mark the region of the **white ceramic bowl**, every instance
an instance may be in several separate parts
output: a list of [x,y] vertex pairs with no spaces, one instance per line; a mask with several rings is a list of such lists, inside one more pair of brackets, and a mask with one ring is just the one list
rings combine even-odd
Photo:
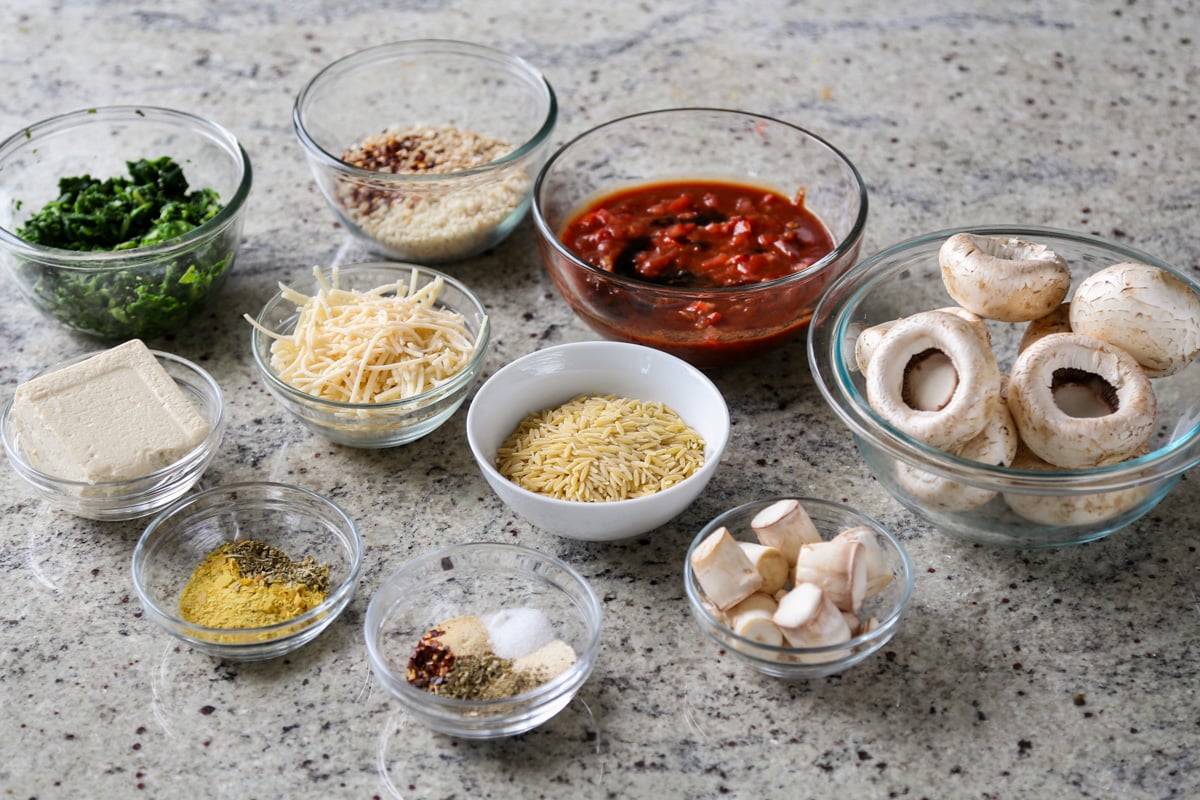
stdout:
[[[488,484],[511,509],[538,527],[562,537],[594,541],[608,541],[631,537],[661,526],[682,512],[700,494],[715,472],[730,434],[728,408],[719,390],[701,371],[679,358],[646,346],[617,342],[595,341],[557,345],[523,356],[500,369],[482,385],[469,407],[466,426],[469,445]],[[656,494],[621,501],[588,503],[557,499],[522,488],[501,474],[495,466],[496,450],[528,414],[556,406],[584,392],[665,403],[702,437],[706,445],[704,465],[689,478]]]

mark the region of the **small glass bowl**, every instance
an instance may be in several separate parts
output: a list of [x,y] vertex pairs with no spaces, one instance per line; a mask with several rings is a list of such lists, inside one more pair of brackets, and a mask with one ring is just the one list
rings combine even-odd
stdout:
[[[188,398],[211,427],[209,434],[198,446],[174,463],[144,476],[128,480],[91,483],[62,479],[42,472],[28,462],[11,419],[13,402],[10,396],[0,416],[0,438],[12,469],[52,506],[79,517],[103,521],[127,520],[150,515],[184,495],[201,477],[214,457],[221,443],[226,423],[223,392],[209,373],[194,363],[173,354],[152,350],[153,355]],[[38,375],[50,373],[96,356],[99,352],[87,352],[43,370]]]
[[[465,259],[501,243],[528,211],[534,177],[546,157],[558,114],[554,91],[539,71],[522,59],[478,44],[445,40],[409,40],[373,47],[345,56],[322,69],[298,95],[293,112],[294,127],[318,185],[340,223],[375,252],[383,256],[420,264],[441,264]],[[481,166],[445,173],[389,173],[356,166],[341,159],[347,150],[391,126],[449,126],[501,139],[512,145],[512,151]]]
[[[258,661],[285,655],[314,639],[336,619],[353,597],[362,566],[363,546],[355,524],[336,504],[306,489],[278,483],[250,482],[211,488],[177,501],[151,521],[138,542],[131,561],[134,586],[147,618],[194,649],[218,658],[239,661]],[[329,564],[330,586],[326,600],[301,616],[270,626],[246,629],[218,629],[193,624],[180,619],[179,600],[194,571],[214,548],[239,539],[257,540],[276,547],[296,561],[310,555],[320,564]]]
[[[584,322],[604,337],[659,348],[703,368],[736,363],[786,344],[802,335],[824,288],[856,262],[866,223],[868,203],[865,185],[855,166],[834,146],[807,130],[776,119],[739,111],[704,108],[682,108],[645,112],[606,122],[577,136],[552,155],[540,172],[534,189],[533,216],[543,261],[560,295]],[[811,266],[782,278],[736,287],[701,289],[667,286],[617,275],[587,263],[561,242],[562,231],[586,205],[606,193],[634,185],[698,179],[767,186],[790,198],[803,191],[806,206],[822,220],[834,239],[834,249]]]
[[[497,543],[466,543],[429,552],[408,562],[383,582],[370,601],[365,620],[365,637],[372,670],[385,688],[398,699],[409,714],[436,731],[461,738],[490,739],[522,734],[546,722],[569,704],[592,671],[599,648],[602,611],[597,596],[582,576],[558,559],[520,545]],[[461,615],[477,615],[517,607],[541,610],[555,628],[557,636],[575,650],[578,659],[560,675],[530,691],[508,699],[482,701],[464,700],[432,694],[409,683],[406,676],[407,661],[422,635],[446,620]]]
[[[0,207],[0,258],[14,276],[18,287],[28,301],[46,315],[75,330],[105,340],[152,339],[183,327],[222,286],[232,270],[241,241],[245,202],[251,190],[252,172],[249,158],[233,134],[213,122],[179,111],[143,106],[116,106],[81,110],[57,116],[22,129],[0,144],[0,172],[4,177],[6,201]],[[58,197],[61,178],[89,175],[99,179],[129,175],[125,162],[169,156],[182,167],[191,192],[208,187],[216,190],[224,207],[216,216],[178,238],[160,244],[128,250],[97,252],[81,252],[37,245],[20,238],[15,232],[48,202]]]
[[[808,356],[814,380],[835,413],[850,429],[859,451],[875,477],[902,504],[937,529],[974,543],[1027,548],[1063,546],[1100,539],[1126,526],[1155,507],[1189,468],[1200,462],[1200,367],[1194,364],[1171,377],[1153,379],[1159,416],[1149,454],[1113,465],[1085,469],[1023,470],[965,460],[919,442],[884,421],[867,403],[864,377],[855,364],[855,343],[858,333],[871,325],[954,304],[941,279],[938,252],[943,242],[959,230],[946,230],[904,241],[863,261],[833,285],[818,306],[810,331]],[[1121,261],[1141,262],[1168,270],[1199,293],[1198,283],[1156,258],[1123,245],[1065,231],[1035,227],[991,226],[967,229],[982,236],[1016,238],[1045,245],[1068,261],[1074,287],[1088,275]],[[989,322],[992,346],[1003,374],[1010,369],[1025,325]],[[967,508],[949,502],[948,490],[985,497],[983,504]]]
[[[480,387],[468,411],[466,428],[469,447],[489,486],[514,511],[543,530],[565,538],[593,541],[610,541],[631,537],[655,529],[679,515],[701,494],[717,470],[730,436],[729,412],[721,392],[704,373],[679,358],[652,348],[622,342],[592,341],[557,345],[522,356],[497,371]],[[675,413],[705,441],[704,464],[688,478],[655,494],[609,502],[582,502],[560,499],[526,489],[502,474],[495,465],[497,450],[529,414],[554,407],[582,394],[609,394],[617,397],[661,402]]]
[[863,526],[873,530],[894,578],[883,590],[864,601],[860,618],[874,617],[879,623],[876,627],[841,644],[807,648],[766,645],[738,635],[714,614],[691,566],[691,555],[706,537],[721,527],[726,527],[736,541],[758,542],[751,529],[751,522],[757,513],[783,498],[774,497],[744,504],[727,511],[710,521],[693,540],[684,562],[684,584],[692,613],[701,630],[737,658],[763,674],[790,680],[817,678],[840,673],[860,663],[888,643],[896,635],[911,598],[914,582],[913,566],[905,549],[898,539],[873,518],[840,504],[815,498],[797,498],[825,541],[848,529]]
[[[400,283],[408,287],[415,272],[419,288],[440,277],[445,282],[437,301],[438,305],[462,315],[471,334],[478,338],[478,346],[468,365],[450,380],[419,395],[387,403],[346,403],[315,397],[281,380],[271,366],[271,346],[274,340],[256,327],[252,333],[252,351],[258,371],[270,392],[283,407],[313,432],[337,443],[358,448],[386,448],[409,443],[427,435],[445,423],[461,406],[482,370],[490,341],[490,323],[483,304],[474,293],[458,280],[430,268],[387,262],[373,262],[337,268],[339,288],[366,291],[385,285]],[[268,301],[257,317],[257,324],[278,333],[287,334],[293,331],[299,315],[294,303],[279,292]],[[310,291],[314,293],[320,288],[314,280]]]

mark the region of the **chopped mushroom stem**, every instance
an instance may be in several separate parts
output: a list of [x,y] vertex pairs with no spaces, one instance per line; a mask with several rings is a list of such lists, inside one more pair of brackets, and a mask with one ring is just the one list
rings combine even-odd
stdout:
[[783,634],[772,619],[778,605],[772,595],[761,592],[756,592],[729,609],[725,615],[727,624],[731,630],[738,635],[769,646],[781,646],[783,642]]
[[710,601],[720,610],[726,610],[757,591],[763,586],[763,579],[727,528],[721,527],[704,539],[694,550],[691,557],[691,565],[697,580]]
[[859,543],[863,548],[861,557],[864,562],[866,571],[866,583],[865,596],[870,597],[881,591],[889,585],[894,577],[887,563],[886,556],[873,530],[865,526],[857,526],[838,533],[832,541],[846,540]]
[[[852,638],[851,630],[841,611],[817,584],[801,583],[781,598],[773,619],[791,646],[802,648],[821,647],[844,643]],[[800,656],[802,660],[818,662],[836,660],[844,655],[845,651]]]
[[764,579],[759,591],[768,594],[773,594],[787,584],[791,570],[791,565],[781,551],[776,548],[756,543],[739,541],[738,544],[752,564],[754,569]]
[[794,585],[810,583],[821,587],[825,594],[839,609],[857,612],[867,594],[867,562],[864,545],[857,540],[836,539],[805,545],[801,548],[794,572]]
[[797,499],[784,499],[776,502],[759,512],[751,521],[751,527],[761,544],[777,548],[783,553],[789,564],[794,564],[802,544],[821,541],[820,535],[808,514]]

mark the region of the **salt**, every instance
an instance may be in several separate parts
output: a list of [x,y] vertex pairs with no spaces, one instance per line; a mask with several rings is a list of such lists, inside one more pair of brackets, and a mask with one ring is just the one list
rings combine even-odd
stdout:
[[553,627],[546,614],[537,608],[519,607],[521,608],[504,609],[486,614],[480,617],[488,632],[492,651],[500,658],[515,659],[528,655],[557,638]]

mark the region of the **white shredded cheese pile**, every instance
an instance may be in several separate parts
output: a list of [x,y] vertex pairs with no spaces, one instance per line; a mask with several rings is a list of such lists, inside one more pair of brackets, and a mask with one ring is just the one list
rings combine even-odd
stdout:
[[419,271],[414,270],[408,286],[399,283],[380,286],[366,292],[339,289],[336,267],[327,282],[318,267],[313,269],[320,288],[311,298],[280,283],[282,295],[297,306],[300,312],[294,331],[286,336],[253,324],[272,339],[271,366],[283,381],[312,396],[337,402],[376,404],[405,399],[426,392],[453,378],[472,361],[479,339],[471,334],[462,315],[435,304],[445,281],[439,276],[419,287]]

